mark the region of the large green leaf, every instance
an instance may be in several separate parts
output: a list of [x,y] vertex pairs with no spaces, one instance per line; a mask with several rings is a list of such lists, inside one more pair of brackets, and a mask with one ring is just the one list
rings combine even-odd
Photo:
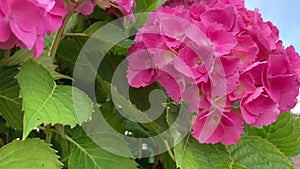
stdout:
[[182,142],[176,146],[174,150],[176,158],[177,163],[177,167],[180,167],[180,169],[225,169],[230,168],[232,164],[232,160],[231,160],[228,152],[227,151],[225,146],[220,144],[210,145],[212,144],[201,144],[196,140],[193,138],[189,137],[188,139]]
[[8,125],[19,130],[23,129],[22,128],[22,124],[23,114],[21,110],[21,100],[19,97],[19,86],[17,81],[14,77],[18,72],[18,71],[17,67],[1,67],[0,70],[0,115],[6,120]]
[[124,133],[127,129],[128,130],[126,127],[126,123],[128,120],[118,113],[114,106],[113,102],[111,101],[107,101],[109,102],[102,103],[99,109],[100,109],[101,112],[106,121],[110,124],[109,125],[120,133]]
[[[34,61],[40,64],[49,71],[52,77],[56,80],[64,78],[67,79],[71,79],[71,78],[65,75],[56,72],[56,70],[58,66],[54,64],[54,58],[49,57],[48,55],[48,51],[46,49],[38,58],[34,59]],[[33,58],[33,56],[32,51],[30,51],[26,49],[21,49],[18,51],[12,56],[11,57],[0,60],[0,66],[14,66],[22,64]]]
[[160,160],[163,165],[165,169],[176,169],[176,164],[175,162],[170,156],[167,152],[164,153],[160,155]]
[[288,156],[294,156],[300,153],[300,118],[299,118],[294,115],[290,113],[285,113],[280,115],[277,121],[268,126],[261,128],[252,128],[249,130],[249,134],[252,135],[260,136],[266,139],[272,143],[284,153]]
[[133,8],[133,10],[135,13],[146,12],[151,12],[151,11],[156,9],[162,5],[167,1],[165,0],[138,0],[140,1],[136,1],[136,8]]
[[[118,111],[122,111],[123,115],[134,119],[137,121],[153,121],[148,117],[149,116],[135,107],[137,106],[134,105],[128,100],[123,96],[119,94],[118,90],[114,87],[112,87],[111,93],[115,104],[117,104],[118,110]],[[163,127],[154,121],[155,122],[145,123],[140,124],[142,125],[146,128],[158,134],[164,132],[165,130]]]
[[294,168],[290,160],[277,148],[271,143],[266,140],[259,137],[253,136],[247,136],[241,138],[237,144],[225,147],[224,145],[218,144],[213,145],[209,144],[201,144],[193,138],[190,138],[184,142],[182,142],[174,148],[177,163],[177,167],[180,167],[180,169],[222,169],[290,169]]
[[16,77],[20,85],[20,95],[23,99],[23,109],[25,113],[24,117],[23,130],[23,139],[25,139],[33,128],[43,123],[46,124],[60,124],[74,126],[77,124],[81,124],[91,118],[91,114],[93,110],[92,102],[87,95],[78,89],[70,86],[56,85],[53,79],[47,70],[40,65],[32,61],[28,61],[21,66],[19,74]]
[[232,167],[232,169],[250,169],[241,164],[235,162]]
[[[99,45],[98,49],[102,51],[106,54],[106,53],[115,55],[120,56],[127,56],[128,53],[127,50],[134,42],[133,40],[127,39],[128,38],[125,33],[122,27],[121,26],[114,23],[110,23],[102,21],[98,21],[93,24],[84,31],[84,34],[87,36],[95,39]],[[106,50],[109,49],[109,51]]]
[[137,28],[138,28],[142,27],[145,22],[146,24],[148,13],[154,10],[155,10],[166,2],[166,0],[139,0],[137,1],[136,2],[136,8],[133,9],[134,12],[136,17],[136,22],[134,26]]
[[[85,30],[84,33],[85,34],[89,37],[94,36],[92,35],[96,32],[102,27],[108,23],[104,21],[99,21],[94,23]],[[120,28],[118,28],[118,31],[120,31]],[[117,28],[116,26],[115,28]]]
[[42,169],[40,168],[47,169],[60,169],[62,164],[58,161],[59,156],[55,155],[56,151],[51,148],[49,144],[44,143],[44,142],[45,141],[34,138],[36,139],[27,139],[23,141],[16,141],[16,140],[5,146],[0,149],[0,169]]
[[[82,137],[77,140],[71,142],[74,144],[74,148],[72,149],[68,164],[69,169],[119,169],[117,168],[124,169],[133,169],[137,168],[137,165],[133,159],[118,156],[108,152],[103,149],[92,141],[90,138],[86,137]],[[101,139],[105,139],[105,136]]]
[[227,147],[232,159],[239,164],[240,164],[238,168],[248,167],[250,169],[290,169],[294,168],[290,160],[277,148],[272,144],[266,140],[259,137],[253,136],[249,136],[245,137],[242,137],[238,143]]

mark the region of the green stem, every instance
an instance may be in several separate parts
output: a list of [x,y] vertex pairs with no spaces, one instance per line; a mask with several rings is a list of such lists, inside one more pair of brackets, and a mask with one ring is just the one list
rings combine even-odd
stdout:
[[51,47],[51,49],[49,55],[52,58],[54,58],[56,54],[60,41],[61,40],[65,29],[67,24],[70,19],[72,15],[75,11],[76,10],[76,6],[71,5],[69,9],[68,8],[68,12],[64,19],[61,27],[57,32],[55,36],[54,42],[53,43]]
[[90,37],[90,36],[84,33],[63,33],[64,36],[79,36],[86,37]]
[[176,158],[172,151],[171,152],[171,148],[169,146],[167,141],[165,140],[163,140],[164,146],[165,144],[167,151],[168,149],[168,153],[173,161],[176,162]]
[[141,159],[142,157],[142,140],[143,139],[139,138],[139,151],[138,155],[139,153],[138,158]]
[[52,136],[51,129],[51,125],[47,125],[45,130],[46,136],[46,143],[51,143]]

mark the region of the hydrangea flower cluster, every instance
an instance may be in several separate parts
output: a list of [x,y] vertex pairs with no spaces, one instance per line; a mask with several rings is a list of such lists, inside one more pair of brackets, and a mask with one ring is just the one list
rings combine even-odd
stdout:
[[244,121],[251,126],[265,126],[275,121],[280,113],[284,113],[294,107],[297,102],[296,98],[300,84],[300,59],[293,46],[284,48],[279,38],[279,30],[270,22],[264,22],[258,10],[252,11],[246,9],[242,0],[200,0],[198,1],[169,1],[165,6],[150,14],[147,22],[138,32],[136,36],[136,43],[129,49],[127,78],[130,85],[137,88],[146,86],[156,81],[165,88],[167,93],[172,100],[177,102],[182,100],[189,104],[189,111],[199,113],[192,127],[192,135],[201,143],[215,143],[220,142],[227,145],[236,143],[244,131]]
[[20,47],[30,49],[28,50],[33,50],[34,56],[37,57],[43,52],[44,46],[44,36],[45,34],[49,35],[60,27],[63,21],[62,17],[66,14],[66,9],[62,0],[0,0],[0,31],[1,29],[0,38],[0,49],[10,49],[16,45]]
[[106,9],[108,12],[109,13],[113,14],[119,17],[124,16],[125,16],[132,21],[135,22],[135,18],[133,14],[132,8],[136,7],[136,5],[135,0],[87,0],[87,2],[83,4],[81,8],[77,11],[81,13],[81,14],[88,15],[92,13],[94,8],[96,4],[103,9]]

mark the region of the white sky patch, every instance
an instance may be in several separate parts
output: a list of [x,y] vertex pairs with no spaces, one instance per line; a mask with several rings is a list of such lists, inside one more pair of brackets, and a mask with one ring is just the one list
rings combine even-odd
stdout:
[[[298,102],[296,106],[292,109],[291,108],[291,112],[295,114],[300,115],[300,95],[298,95],[297,100],[298,98]],[[300,90],[299,91],[300,93]]]

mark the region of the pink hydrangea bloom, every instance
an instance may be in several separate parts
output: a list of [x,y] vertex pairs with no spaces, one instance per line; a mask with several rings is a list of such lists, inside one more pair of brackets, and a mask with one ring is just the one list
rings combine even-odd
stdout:
[[230,100],[232,101],[236,101],[249,95],[250,94],[254,93],[256,89],[254,85],[254,81],[251,75],[247,74],[241,74],[239,80],[239,81],[236,87],[233,92],[229,95]]
[[[128,69],[127,76],[130,86],[135,87],[143,87],[149,85],[155,81],[156,79],[157,74],[153,63],[153,60],[150,55],[148,51],[142,42],[138,42],[140,43],[136,43],[130,48],[128,57],[127,58],[129,62],[129,65],[130,69]],[[136,50],[139,52],[134,52]]]
[[188,88],[183,92],[182,97],[184,100],[186,102],[190,104],[188,111],[193,112],[197,112],[201,110],[209,109],[211,105],[209,100],[211,100],[205,95],[206,94],[202,92],[202,88],[201,84],[195,85],[197,84],[193,84],[192,86]]
[[[38,30],[38,34],[37,39],[33,48],[33,52],[35,57],[39,56],[43,51],[44,47],[44,34],[49,35],[57,30],[61,27],[63,21],[63,17],[67,12],[64,3],[60,0],[48,0],[49,4],[47,4],[46,4],[44,0],[42,4],[38,4],[43,12],[43,16],[41,21],[37,29]],[[54,4],[55,5],[48,5],[50,4]]]
[[115,4],[121,8],[121,12],[123,15],[124,16],[129,17],[127,18],[131,20],[131,21],[135,22],[135,18],[133,14],[132,8],[135,8],[136,7],[136,3],[135,0],[111,0],[112,3]]
[[263,87],[259,87],[261,88],[257,88],[255,92],[241,99],[241,112],[246,123],[247,123],[253,126],[263,126],[268,125],[275,121],[279,115],[280,111],[278,108],[278,103],[274,102],[264,91]]
[[37,0],[0,0],[0,25],[1,29],[0,42],[0,49],[9,49],[15,46],[15,45],[26,48],[33,51],[35,57],[38,57],[42,52],[44,48],[44,41],[43,36],[46,34],[50,35],[50,33],[56,30],[61,26],[62,22],[62,16],[66,15],[66,10],[62,1],[58,0],[49,0],[45,1]]
[[186,86],[185,85],[185,81],[184,77],[173,67],[174,66],[168,65],[158,71],[157,81],[161,84],[161,86],[165,88],[167,93],[171,99],[177,102],[180,101],[182,94]]
[[135,18],[133,13],[132,8],[134,8],[136,7],[136,3],[135,0],[104,0],[97,2],[98,6],[99,6],[103,9],[106,9],[109,14],[112,14],[118,17],[126,16],[127,18],[133,22],[135,22]]
[[226,145],[232,144],[236,143],[239,139],[241,134],[245,131],[243,129],[244,127],[242,118],[234,112],[228,111],[230,112],[223,112],[218,109],[215,109],[211,111],[207,111],[199,115],[194,123],[193,128],[192,136],[196,138],[201,143],[209,143],[214,144],[220,142],[221,142]]
[[1,10],[0,11],[1,33],[0,42],[4,43],[11,38],[15,38],[15,41],[10,48],[14,46],[17,43],[22,43],[27,49],[32,49],[36,40],[37,34],[37,28],[42,18],[42,16],[40,12],[40,8],[34,4],[28,1],[24,0],[1,0],[0,3]]
[[78,7],[80,8],[76,11],[84,15],[90,15],[94,10],[95,5],[96,7],[96,0],[86,0]]
[[294,70],[298,77],[298,81],[300,81],[300,58],[298,53],[296,52],[294,47],[293,46],[289,46],[286,50],[286,53],[288,57],[288,60]]
[[[300,84],[300,57],[293,47],[284,48],[278,39],[279,31],[271,22],[264,22],[258,10],[252,11],[246,9],[243,0],[199,0],[194,1],[186,0],[175,1],[169,0],[166,4],[150,14],[148,21],[138,32],[136,36],[137,44],[143,44],[143,48],[137,48],[135,44],[130,50],[131,55],[147,49],[147,55],[132,57],[128,56],[129,65],[127,75],[130,85],[134,87],[144,86],[156,81],[164,88],[172,100],[177,101],[182,100],[189,104],[189,112],[202,112],[194,123],[192,135],[202,143],[215,143],[232,144],[236,143],[243,132],[243,121],[253,126],[263,126],[268,125],[275,121],[280,113],[284,113],[296,104],[296,98]],[[151,66],[146,66],[141,60],[146,57]],[[233,107],[239,103],[240,107]],[[135,78],[139,80],[132,82]]]
[[[297,97],[299,91],[298,76],[297,72],[293,69],[293,65],[289,63],[289,58],[284,50],[281,51],[277,52],[274,54],[270,54],[268,62],[268,67],[266,70],[266,76],[263,81],[263,84],[266,91],[272,99],[274,102],[279,103],[279,108],[281,112],[285,112],[289,110],[295,106],[297,102],[296,96]],[[277,44],[279,45],[278,49],[284,48],[281,45],[281,41]]]

